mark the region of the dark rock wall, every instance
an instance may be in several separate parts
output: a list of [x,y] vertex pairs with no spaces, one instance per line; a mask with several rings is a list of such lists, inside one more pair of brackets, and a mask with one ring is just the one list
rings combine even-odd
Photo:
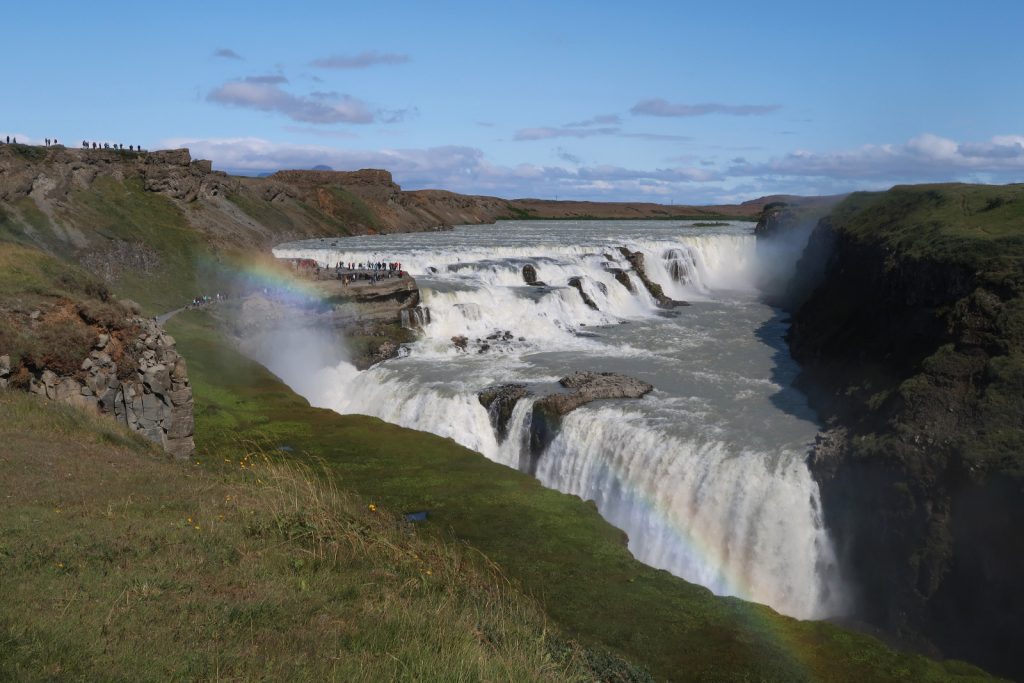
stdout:
[[793,356],[804,366],[800,382],[831,427],[819,441],[810,466],[820,486],[826,518],[857,591],[858,616],[923,649],[936,647],[947,656],[968,659],[1002,674],[1024,677],[1024,666],[1012,643],[1024,642],[1024,539],[1024,480],[1019,436],[1024,427],[1024,383],[1019,372],[1021,337],[1007,312],[1022,303],[1014,288],[996,287],[962,264],[912,257],[881,240],[851,234],[826,218],[819,223],[799,264],[793,287],[799,289],[789,340]]

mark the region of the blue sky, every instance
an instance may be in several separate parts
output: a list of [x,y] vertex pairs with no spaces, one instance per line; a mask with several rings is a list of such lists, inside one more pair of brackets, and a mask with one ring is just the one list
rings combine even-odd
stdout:
[[1024,181],[1024,3],[996,0],[973,2],[718,2],[313,2],[285,4],[228,2],[128,3],[30,3],[9,14],[0,56],[6,66],[0,110],[0,134],[78,144],[84,139],[157,147],[187,146],[222,169],[247,172],[326,165],[339,170],[383,166],[406,188],[435,187],[501,196],[708,203],[745,199],[776,192],[822,194],[932,180]]

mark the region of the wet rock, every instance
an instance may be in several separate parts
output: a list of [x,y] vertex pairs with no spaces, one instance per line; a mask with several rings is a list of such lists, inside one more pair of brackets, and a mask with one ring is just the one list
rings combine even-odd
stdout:
[[633,252],[625,247],[619,247],[620,252],[632,266],[638,278],[655,301],[660,308],[671,308],[679,306],[688,306],[689,302],[674,300],[664,294],[663,288],[658,284],[651,281],[646,272],[644,257],[642,252]]
[[636,289],[632,281],[626,272],[619,268],[607,268],[607,271],[613,275],[616,280],[632,294],[636,294]]
[[559,384],[570,391],[566,393],[551,394],[540,400],[546,409],[551,410],[560,415],[564,415],[578,407],[594,400],[620,398],[640,398],[653,390],[653,385],[622,374],[613,373],[578,372],[559,380]]
[[367,355],[368,367],[399,356],[400,346],[389,340],[385,340]]
[[522,269],[522,275],[525,283],[529,285],[536,285],[538,281],[535,267],[531,264],[525,264]]
[[577,276],[569,279],[568,285],[578,291],[583,301],[587,306],[596,311],[600,311],[597,305],[593,300],[583,289],[582,282],[582,278]]
[[514,408],[518,401],[530,394],[524,384],[507,384],[485,389],[478,393],[478,400],[487,410],[491,424],[494,429],[499,441],[504,441],[507,437],[508,423],[511,418]]
[[579,407],[594,400],[625,398],[640,398],[653,390],[653,385],[628,376],[616,373],[577,372],[559,380],[559,384],[570,391],[562,393],[555,393],[545,396],[534,403],[531,419],[529,472],[534,475],[539,457],[548,447],[560,428],[562,417]]

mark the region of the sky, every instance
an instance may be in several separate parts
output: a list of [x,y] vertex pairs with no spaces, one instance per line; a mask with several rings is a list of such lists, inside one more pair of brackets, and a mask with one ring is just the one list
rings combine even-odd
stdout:
[[157,148],[186,146],[221,170],[253,174],[285,168],[386,168],[405,189],[434,188],[497,196],[703,204],[741,201],[772,193],[831,194],[911,182],[1024,182],[1024,1],[866,0],[857,3],[704,1],[560,2],[308,2],[280,3],[183,0],[175,3],[107,2],[24,2],[6,16],[0,59],[5,66],[0,94],[0,137],[15,135],[23,142],[53,138],[73,146],[91,139]]

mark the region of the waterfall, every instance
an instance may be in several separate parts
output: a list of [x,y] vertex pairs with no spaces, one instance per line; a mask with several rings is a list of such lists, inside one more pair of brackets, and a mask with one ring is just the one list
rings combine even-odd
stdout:
[[[833,550],[821,519],[817,488],[803,460],[816,427],[801,399],[793,399],[787,384],[795,371],[755,334],[783,334],[765,322],[774,312],[757,300],[758,261],[750,229],[668,234],[661,226],[612,225],[599,235],[537,233],[516,239],[480,232],[292,244],[274,250],[281,257],[314,259],[322,263],[400,260],[419,282],[423,307],[403,314],[402,325],[421,330],[409,356],[359,372],[345,362],[329,359],[298,376],[262,344],[256,357],[319,407],[376,416],[392,423],[448,437],[503,465],[529,471],[533,396],[515,402],[501,440],[495,430],[495,419],[476,397],[486,387],[514,382],[525,384],[535,397],[572,369],[615,369],[645,375],[657,391],[643,400],[594,402],[569,413],[536,463],[536,476],[546,486],[594,501],[604,518],[627,533],[630,551],[641,561],[721,593],[761,602],[799,618],[818,618],[842,612],[842,590]],[[698,302],[666,318],[617,246],[643,253],[647,277],[673,298]],[[782,394],[797,408],[782,412],[772,400]],[[528,285],[522,274],[527,263],[535,269],[537,284]],[[522,234],[543,228],[532,223],[521,225]],[[466,338],[461,348],[452,338]]]

